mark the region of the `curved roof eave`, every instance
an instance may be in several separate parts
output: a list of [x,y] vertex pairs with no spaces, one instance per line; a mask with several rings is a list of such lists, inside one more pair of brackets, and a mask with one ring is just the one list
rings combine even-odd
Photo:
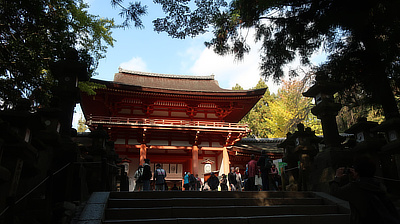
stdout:
[[197,95],[201,94],[203,96],[223,96],[227,97],[232,96],[263,96],[267,88],[250,90],[232,90],[222,89],[218,91],[206,90],[190,90],[172,89],[164,88],[146,87],[135,85],[130,85],[122,83],[111,81],[107,81],[95,79],[89,80],[96,83],[102,84],[112,89],[116,89],[128,91],[135,91],[144,92],[161,93],[179,95]]

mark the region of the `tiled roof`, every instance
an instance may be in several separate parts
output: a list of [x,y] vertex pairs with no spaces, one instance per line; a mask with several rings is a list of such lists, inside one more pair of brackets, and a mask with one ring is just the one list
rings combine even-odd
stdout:
[[119,68],[119,73],[115,74],[114,78],[114,82],[127,85],[132,85],[144,87],[164,89],[175,90],[201,91],[204,92],[246,92],[245,90],[233,91],[234,90],[223,89],[219,87],[218,82],[214,79],[214,75],[208,76],[201,76],[179,75],[162,74],[141,72],[135,71],[131,71]]

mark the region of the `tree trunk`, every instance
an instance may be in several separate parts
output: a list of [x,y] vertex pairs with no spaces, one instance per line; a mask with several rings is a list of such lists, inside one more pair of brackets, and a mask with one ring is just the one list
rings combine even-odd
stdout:
[[400,115],[394,95],[388,79],[385,75],[379,76],[375,74],[373,79],[371,81],[374,88],[373,89],[373,96],[379,104],[381,104],[383,109],[386,120],[388,120],[392,118],[395,118],[400,117]]

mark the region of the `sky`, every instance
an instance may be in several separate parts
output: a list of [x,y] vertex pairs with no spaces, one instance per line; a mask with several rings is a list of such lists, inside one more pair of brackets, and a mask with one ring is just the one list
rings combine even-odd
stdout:
[[[154,31],[152,22],[155,18],[164,16],[160,6],[152,3],[152,1],[141,1],[148,4],[148,14],[142,18],[144,25],[144,29],[138,29],[133,27],[126,29],[114,29],[112,35],[115,40],[114,47],[109,47],[106,54],[106,58],[100,60],[98,68],[96,71],[99,74],[91,78],[112,81],[114,77],[114,74],[118,72],[119,67],[129,70],[165,74],[207,76],[214,75],[221,88],[230,89],[237,83],[245,89],[249,89],[256,86],[261,77],[259,67],[260,60],[259,53],[259,44],[254,43],[254,31],[248,30],[248,43],[252,49],[249,54],[245,56],[243,61],[238,61],[234,60],[233,56],[220,56],[214,53],[213,50],[205,47],[204,42],[209,40],[213,37],[210,32],[195,38],[181,39],[174,39],[165,33],[158,33]],[[88,13],[106,18],[114,18],[118,25],[124,21],[118,14],[120,9],[111,7],[110,0],[85,0],[89,5]],[[266,80],[270,91],[275,93],[280,86],[271,80]],[[74,127],[81,116],[81,111],[79,105],[74,116]],[[317,55],[313,60],[317,62],[322,61],[321,57]],[[295,62],[287,67],[296,68],[299,63]],[[126,0],[122,3],[127,7],[129,0]]]

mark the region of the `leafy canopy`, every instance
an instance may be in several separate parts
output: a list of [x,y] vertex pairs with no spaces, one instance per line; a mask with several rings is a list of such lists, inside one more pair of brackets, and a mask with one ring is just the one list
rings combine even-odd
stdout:
[[[271,131],[270,127],[266,123],[266,119],[270,116],[269,109],[269,103],[272,102],[273,98],[270,93],[268,88],[264,95],[257,103],[242,119],[239,123],[247,123],[251,131],[250,136],[262,138],[266,138],[271,136]],[[258,89],[267,88],[267,86],[263,79],[260,79],[256,86],[251,89]],[[233,89],[244,89],[238,83]]]
[[72,47],[77,49],[79,53],[79,60],[87,66],[89,74],[94,74],[99,59],[103,58],[108,46],[113,46],[114,40],[111,36],[111,28],[115,27],[113,20],[100,18],[90,14],[86,11],[87,5],[81,0],[37,0],[33,1],[0,1],[0,39],[1,43],[0,50],[0,108],[12,108],[19,98],[28,98],[37,106],[42,106],[48,104],[52,94],[50,90],[54,82],[49,69],[50,64],[63,58],[67,50]]
[[[282,81],[282,87],[278,90],[277,94],[270,94],[268,88],[264,96],[259,101],[240,122],[248,124],[251,131],[250,136],[262,138],[274,138],[285,137],[288,132],[293,132],[297,129],[297,124],[302,123],[306,126],[309,127],[318,134],[322,134],[322,126],[316,116],[312,115],[311,110],[313,106],[312,99],[303,97],[302,94],[308,87],[306,82],[301,80],[291,80],[287,81]],[[261,78],[253,89],[267,88],[266,83]],[[243,89],[238,83],[237,85],[231,89]]]
[[270,137],[285,137],[288,132],[293,132],[296,130],[299,123],[303,123],[306,127],[310,127],[318,135],[322,135],[322,127],[319,119],[311,113],[311,110],[314,106],[311,99],[302,96],[302,93],[306,91],[309,86],[302,80],[286,80],[282,81],[282,86],[275,97],[273,102],[270,103],[269,108],[271,115],[266,120],[267,125],[273,130],[273,135]]

